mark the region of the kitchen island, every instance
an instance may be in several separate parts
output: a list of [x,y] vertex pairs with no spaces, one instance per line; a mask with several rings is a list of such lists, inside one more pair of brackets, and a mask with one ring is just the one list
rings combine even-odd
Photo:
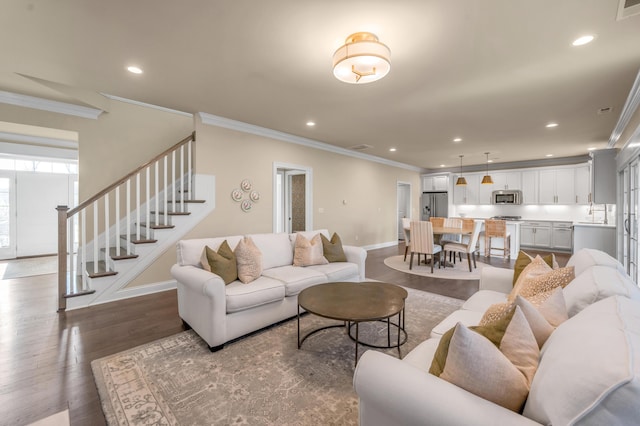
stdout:
[[574,253],[583,248],[591,248],[601,250],[616,258],[616,225],[590,222],[575,222],[573,226],[573,248]]

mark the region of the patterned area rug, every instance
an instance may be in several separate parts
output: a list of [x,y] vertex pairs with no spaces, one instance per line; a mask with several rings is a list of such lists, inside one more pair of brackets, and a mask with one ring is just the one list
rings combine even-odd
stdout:
[[404,259],[404,255],[390,256],[384,260],[385,265],[393,269],[406,273],[428,277],[462,280],[479,280],[482,268],[489,266],[480,261],[476,261],[476,268],[472,268],[471,273],[469,270],[468,262],[464,254],[461,262],[459,259],[455,264],[449,264],[447,261],[448,267],[439,269],[437,263],[434,268],[434,272],[431,274],[431,266],[423,263],[417,266],[417,257],[414,256],[413,268],[409,271],[409,254],[405,263]]
[[[315,334],[305,341],[301,349],[297,350],[297,320],[293,319],[228,344],[220,351],[211,353],[204,342],[191,330],[123,352],[93,361],[92,367],[107,422],[111,425],[355,425],[358,421],[358,400],[352,386],[354,367],[354,343],[341,328],[331,328]],[[431,329],[444,318],[462,305],[463,301],[407,288],[409,295],[406,304],[406,328],[409,340],[401,347],[402,357],[428,337]],[[359,334],[373,343],[382,337],[386,342],[386,329],[381,322],[361,324]],[[332,322],[311,314],[301,316],[301,334]],[[396,349],[384,350],[392,356],[399,356]]]

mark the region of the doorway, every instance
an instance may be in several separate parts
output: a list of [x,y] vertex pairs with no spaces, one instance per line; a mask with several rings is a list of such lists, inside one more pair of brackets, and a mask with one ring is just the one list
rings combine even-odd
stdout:
[[410,218],[411,206],[411,184],[406,182],[397,182],[397,226],[398,240],[404,240],[404,234],[402,220],[404,218]]
[[312,169],[304,166],[295,165],[283,163],[274,163],[273,185],[274,191],[273,231],[277,233],[291,233],[301,231],[313,230],[312,213]]

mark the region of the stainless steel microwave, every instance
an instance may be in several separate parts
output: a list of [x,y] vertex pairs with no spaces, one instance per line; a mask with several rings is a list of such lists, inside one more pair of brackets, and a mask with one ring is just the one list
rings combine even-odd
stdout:
[[519,190],[498,190],[492,192],[492,204],[502,205],[506,204],[513,205],[520,205],[522,202],[522,192]]

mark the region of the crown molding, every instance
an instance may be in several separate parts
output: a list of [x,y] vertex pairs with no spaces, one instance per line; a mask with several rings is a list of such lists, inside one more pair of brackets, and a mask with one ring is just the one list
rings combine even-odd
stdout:
[[34,158],[53,159],[78,160],[78,150],[74,149],[60,148],[47,146],[29,145],[24,144],[0,141],[0,149],[1,155],[9,155],[23,157]]
[[386,159],[368,154],[356,152],[322,142],[278,131],[206,113],[200,112],[198,113],[203,124],[214,126],[256,135],[278,140],[285,142],[304,146],[356,158],[421,173],[425,170],[422,168]]
[[0,91],[0,103],[41,110],[90,119],[97,119],[99,115],[103,112],[102,110],[63,102],[56,101],[4,91]]
[[77,151],[78,147],[78,142],[73,140],[69,140],[45,137],[7,132],[0,132],[0,141],[17,142],[22,144],[40,146],[45,146],[50,147],[72,149]]
[[[579,156],[550,158],[512,162],[496,163],[490,163],[489,170],[489,174],[496,171],[543,167],[547,167],[562,166],[580,164],[588,162],[591,158],[589,154]],[[428,169],[423,173],[430,175],[452,173],[460,173],[461,167],[447,167],[449,168]],[[482,172],[486,173],[487,169],[486,164],[462,166],[462,173]]]
[[608,148],[614,148],[620,137],[624,131],[638,108],[640,104],[640,70],[637,75],[631,90],[628,96],[618,121],[610,137],[608,144]]
[[193,117],[193,114],[182,111],[172,109],[142,102],[129,99],[105,93],[100,93],[104,96],[110,99],[139,106],[158,110],[171,113],[189,117]]

